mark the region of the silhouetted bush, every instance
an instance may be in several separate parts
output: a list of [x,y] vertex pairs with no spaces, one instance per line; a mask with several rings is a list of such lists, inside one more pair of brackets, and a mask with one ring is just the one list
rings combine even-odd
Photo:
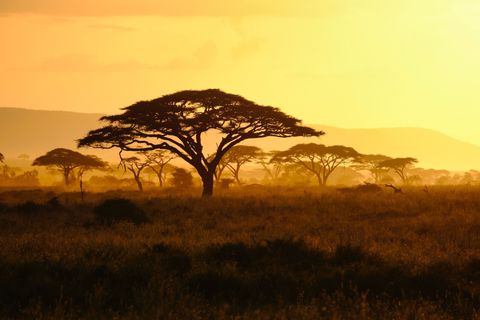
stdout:
[[191,173],[186,170],[182,168],[175,168],[174,172],[172,173],[172,177],[170,181],[171,185],[176,188],[181,189],[189,188],[193,186],[193,177]]
[[136,225],[144,224],[150,222],[143,210],[128,199],[120,199],[112,199],[106,200],[101,204],[94,208],[94,212],[95,218],[98,223],[104,225],[110,225],[121,222],[127,222],[132,223]]
[[28,215],[41,213],[45,211],[45,205],[36,203],[32,201],[27,201],[23,203],[18,205],[17,204],[16,211],[23,214],[28,214]]
[[334,255],[333,262],[339,264],[347,264],[357,262],[362,260],[365,256],[365,254],[361,248],[359,247],[347,245],[339,245],[336,249]]

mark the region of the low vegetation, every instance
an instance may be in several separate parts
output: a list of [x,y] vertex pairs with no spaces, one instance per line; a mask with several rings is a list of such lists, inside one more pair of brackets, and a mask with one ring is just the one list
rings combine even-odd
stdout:
[[[479,317],[480,295],[480,189],[476,187],[459,187],[403,188],[401,195],[386,188],[367,187],[346,189],[273,188],[248,186],[234,191],[226,191],[212,199],[195,198],[197,191],[180,196],[149,192],[141,193],[112,192],[86,195],[83,203],[76,193],[55,194],[47,190],[1,192],[0,199],[0,318],[51,319],[302,319],[309,318],[332,319],[474,319]],[[150,223],[125,222],[119,205],[148,219]],[[116,216],[106,224],[101,217],[107,213]]]

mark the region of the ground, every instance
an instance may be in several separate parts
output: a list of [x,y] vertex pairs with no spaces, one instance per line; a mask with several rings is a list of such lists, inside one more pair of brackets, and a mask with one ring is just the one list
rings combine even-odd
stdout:
[[[394,194],[389,190],[378,192],[343,192],[333,189],[272,188],[253,186],[222,193],[211,199],[202,199],[193,194],[176,195],[170,192],[128,193],[124,192],[88,193],[83,203],[79,194],[44,189],[32,191],[0,191],[0,318],[83,319],[419,319],[480,319],[480,187],[441,187],[405,189],[403,194]],[[95,216],[95,209],[104,199],[127,198],[144,211],[148,221],[134,222],[104,223]]]

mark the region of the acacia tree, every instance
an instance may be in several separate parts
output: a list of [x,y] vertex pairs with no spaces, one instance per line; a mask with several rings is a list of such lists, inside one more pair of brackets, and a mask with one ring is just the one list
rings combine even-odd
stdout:
[[[121,160],[119,165],[123,167],[124,171],[130,171],[132,174],[137,185],[139,191],[143,192],[143,184],[141,180],[141,174],[143,170],[151,165],[151,160],[145,157],[143,159],[135,156],[123,158],[120,152],[120,158]],[[143,153],[139,153],[139,157],[145,154]]]
[[153,152],[144,152],[146,159],[147,157],[148,166],[156,175],[158,179],[160,188],[163,187],[164,181],[165,176],[164,171],[169,162],[176,158],[176,155],[168,151],[164,150],[156,150]]
[[[106,126],[89,132],[87,136],[79,140],[79,147],[88,146],[99,148],[117,148],[128,151],[151,151],[160,149],[172,152],[195,168],[203,182],[203,196],[211,196],[213,192],[215,170],[224,155],[234,146],[248,139],[268,137],[319,136],[324,133],[305,126],[300,126],[300,120],[285,114],[275,107],[259,105],[240,96],[223,92],[217,89],[198,91],[183,91],[168,95],[149,101],[141,101],[123,109],[123,114],[103,117],[102,120],[108,122]],[[203,139],[207,132],[215,132],[219,138],[214,156],[210,158],[205,155]]]
[[353,148],[339,145],[333,146],[327,146],[320,144],[311,143],[309,144],[298,144],[285,151],[280,152],[274,157],[275,161],[280,161],[286,163],[296,163],[301,165],[315,175],[320,186],[325,186],[330,175],[341,165],[346,165],[357,160],[360,154],[355,150]]
[[267,174],[269,178],[273,181],[277,181],[280,177],[285,168],[283,161],[275,156],[282,151],[271,151],[269,152],[265,152],[258,158],[258,162],[263,168]]
[[381,168],[394,171],[400,178],[402,182],[402,183],[406,184],[408,181],[407,169],[419,161],[415,158],[410,157],[406,157],[404,158],[396,158],[390,159],[383,161],[378,164],[378,168]]
[[63,176],[65,185],[69,185],[73,177],[75,169],[87,164],[91,163],[91,156],[86,156],[78,152],[72,150],[61,148],[51,150],[44,155],[37,158],[33,161],[33,166],[44,166],[55,169],[61,172]]
[[371,154],[367,155],[359,155],[358,162],[355,166],[356,169],[361,170],[368,170],[371,174],[376,184],[380,183],[382,179],[388,172],[388,170],[379,166],[380,163],[387,160],[390,160],[391,158],[387,156],[378,154]]
[[[263,155],[263,152],[261,148],[254,146],[237,145],[231,148],[224,156],[221,161],[222,165],[229,170],[235,179],[235,180],[240,186],[241,182],[239,176],[241,167],[247,163],[251,162],[257,159]],[[216,178],[219,179],[220,175]]]

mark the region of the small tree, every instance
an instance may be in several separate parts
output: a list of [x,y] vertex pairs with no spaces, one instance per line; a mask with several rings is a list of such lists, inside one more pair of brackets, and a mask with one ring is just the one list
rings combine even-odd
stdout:
[[405,158],[396,158],[390,159],[383,161],[378,164],[378,168],[382,168],[384,169],[391,170],[397,174],[400,178],[403,184],[407,184],[408,182],[407,168],[413,167],[414,164],[418,162],[418,160],[414,158],[408,157]]
[[31,158],[30,157],[28,154],[20,154],[18,157],[18,159],[22,160],[27,161]]
[[164,171],[169,162],[176,158],[176,156],[170,152],[165,150],[158,150],[151,152],[146,152],[145,155],[148,161],[148,166],[157,176],[160,188],[162,188],[164,183],[165,176]]
[[4,159],[4,155],[1,153],[0,154],[0,163],[3,163]]
[[263,151],[259,147],[253,146],[238,145],[231,148],[225,155],[221,160],[226,164],[226,168],[230,171],[236,181],[240,186],[241,182],[239,176],[241,167],[248,163],[258,159],[263,155]]
[[[130,171],[132,174],[137,185],[139,191],[143,192],[143,184],[141,180],[141,174],[143,170],[150,166],[151,163],[149,159],[144,157],[144,153],[138,153],[139,157],[134,156],[125,158],[123,158],[120,152],[120,158],[121,160],[119,165],[123,167],[124,171]],[[139,158],[143,156],[143,159]]]
[[327,146],[320,144],[311,143],[309,144],[298,144],[285,151],[278,153],[275,157],[275,161],[281,161],[287,163],[295,163],[300,164],[315,175],[320,186],[325,186],[329,177],[335,169],[342,165],[346,165],[357,160],[360,154],[356,151],[353,148],[339,145],[335,146]]
[[[223,157],[232,147],[248,139],[262,138],[266,137],[321,136],[323,132],[302,126],[300,120],[287,115],[277,108],[259,105],[240,96],[226,93],[216,89],[198,91],[183,91],[168,95],[149,101],[142,101],[125,108],[124,114],[102,117],[108,124],[101,128],[89,132],[87,136],[79,140],[79,147],[88,146],[98,148],[117,148],[128,151],[140,151],[167,150],[175,154],[195,168],[203,183],[203,196],[211,196],[213,192],[215,170]],[[210,158],[205,155],[203,139],[208,132],[215,132],[219,138],[214,156]]]
[[283,161],[276,155],[281,151],[271,151],[263,153],[258,159],[258,162],[263,168],[267,174],[268,178],[270,178],[273,182],[278,181],[281,175],[285,168]]
[[358,170],[366,170],[370,172],[376,184],[380,183],[383,177],[388,173],[387,169],[379,167],[379,164],[384,161],[392,159],[389,157],[384,155],[374,154],[372,155],[360,155],[358,159],[358,163],[354,167]]
[[74,170],[86,164],[90,164],[93,159],[89,156],[85,156],[78,152],[71,150],[62,148],[58,148],[48,152],[44,155],[37,158],[33,161],[33,166],[45,166],[56,170],[61,172],[63,176],[65,185],[69,185],[74,177]]

